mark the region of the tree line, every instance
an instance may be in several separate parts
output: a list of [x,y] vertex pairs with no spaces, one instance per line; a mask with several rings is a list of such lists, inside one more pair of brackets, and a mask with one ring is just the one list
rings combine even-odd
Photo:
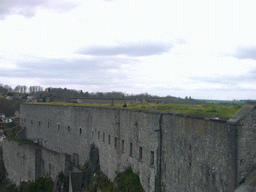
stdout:
[[63,88],[53,88],[51,87],[49,92],[45,92],[44,88],[40,86],[30,86],[28,87],[24,85],[18,85],[14,88],[8,85],[4,85],[0,83],[0,94],[4,95],[5,96],[11,96],[20,95],[24,99],[29,95],[36,97],[39,101],[43,101],[44,103],[47,99],[45,98],[50,98],[50,101],[64,101],[68,102],[70,97],[71,98],[85,97],[98,98],[116,98],[137,99],[135,98],[142,99],[160,99],[164,100],[164,103],[183,104],[200,104],[205,103],[205,102],[197,100],[194,99],[189,96],[184,99],[175,97],[169,95],[165,97],[161,97],[156,95],[151,95],[147,93],[133,94],[129,94],[121,92],[114,91],[110,92],[93,92],[89,93],[88,91],[84,92],[83,90],[79,90]]
[[43,91],[43,87],[39,86],[31,86],[27,87],[26,85],[18,85],[14,88],[12,88],[12,87],[8,85],[4,85],[0,83],[0,93],[2,93],[3,95],[3,93],[7,94],[8,92],[23,93],[34,93],[41,92]]

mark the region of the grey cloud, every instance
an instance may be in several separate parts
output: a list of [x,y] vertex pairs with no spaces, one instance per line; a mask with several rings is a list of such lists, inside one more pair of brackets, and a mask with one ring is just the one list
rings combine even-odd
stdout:
[[99,46],[87,48],[83,48],[79,49],[76,53],[81,54],[95,56],[108,56],[121,55],[123,54],[132,57],[146,56],[163,54],[164,53],[169,51],[173,46],[172,44],[159,43],[147,42],[141,42],[139,43],[128,44],[124,44],[113,46]]
[[197,82],[215,83],[216,83],[228,85],[232,85],[232,86],[237,84],[238,80],[239,81],[243,79],[240,77],[233,77],[224,76],[220,77],[194,77],[189,79],[196,81]]
[[[189,78],[194,81],[195,81],[195,83],[205,82],[208,83],[219,84],[228,86],[228,88],[218,89],[216,90],[222,90],[222,91],[235,89],[243,91],[244,90],[249,90],[247,89],[242,89],[238,87],[238,85],[239,83],[254,82],[256,81],[256,69],[255,69],[246,74],[245,74],[237,76],[229,76],[211,77],[197,77]],[[211,88],[209,88],[209,90],[214,90]]]
[[124,79],[129,79],[128,75],[124,72],[120,70],[121,64],[129,62],[137,62],[136,60],[128,59],[124,59],[112,58],[106,57],[108,58],[97,58],[92,60],[88,59],[78,60],[73,60],[69,61],[58,59],[50,59],[38,61],[23,62],[17,63],[17,68],[12,70],[8,69],[4,69],[0,71],[0,76],[3,77],[37,78],[41,78],[42,82],[47,82],[43,84],[59,84],[57,85],[65,84],[98,85],[115,84],[119,83],[117,81]]
[[232,56],[239,59],[251,59],[256,60],[256,46],[252,46],[248,47],[241,47],[237,48],[236,53],[231,55]]
[[70,2],[61,2],[53,0],[49,1],[51,0],[1,0],[0,13],[0,19],[3,20],[4,20],[6,16],[11,15],[16,15],[14,14],[22,15],[27,18],[35,16],[36,12],[36,8],[40,6],[43,7],[50,9],[53,9],[63,11],[68,11],[76,7],[78,5]]

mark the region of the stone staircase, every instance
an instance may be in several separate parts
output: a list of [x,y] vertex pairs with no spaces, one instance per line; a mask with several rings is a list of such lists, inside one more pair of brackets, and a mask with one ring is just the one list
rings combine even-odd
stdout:
[[74,192],[78,192],[82,191],[82,190],[83,174],[81,170],[77,167],[73,167],[71,174],[72,185],[73,191]]

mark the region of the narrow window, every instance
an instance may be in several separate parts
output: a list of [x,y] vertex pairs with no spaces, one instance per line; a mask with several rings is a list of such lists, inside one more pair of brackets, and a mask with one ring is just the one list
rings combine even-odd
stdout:
[[38,122],[39,128],[41,126],[41,122],[39,120]]
[[60,130],[60,124],[57,124],[57,129]]
[[48,129],[50,125],[50,124],[49,120],[48,123]]
[[98,131],[98,139],[100,139],[100,131]]
[[115,137],[115,149],[117,146],[117,137]]
[[82,129],[80,127],[79,132],[80,136],[82,133]]
[[33,120],[31,120],[31,125],[33,125]]
[[139,147],[139,160],[142,161],[142,147]]
[[132,158],[133,149],[133,145],[134,144],[130,143],[130,155]]
[[109,134],[109,136],[108,143],[110,146],[110,140],[111,138]]
[[103,142],[105,142],[105,133],[103,133]]
[[155,152],[151,151],[150,158],[150,165],[153,166],[154,164],[154,153]]
[[92,139],[94,136],[94,131],[92,131]]
[[124,153],[124,140],[122,140],[122,153]]
[[70,126],[68,126],[68,132],[70,132]]

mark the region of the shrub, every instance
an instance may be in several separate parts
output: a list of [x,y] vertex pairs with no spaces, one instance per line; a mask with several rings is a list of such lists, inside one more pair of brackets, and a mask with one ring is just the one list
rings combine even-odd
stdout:
[[5,192],[18,192],[18,190],[17,190],[15,185],[13,184],[12,184],[7,187],[6,188],[4,191]]
[[132,192],[134,191],[138,192],[142,192],[144,191],[141,185],[140,180],[138,175],[132,172],[131,167],[128,167],[123,173],[119,173],[116,177],[114,182],[117,183],[116,191],[125,192],[129,191]]

